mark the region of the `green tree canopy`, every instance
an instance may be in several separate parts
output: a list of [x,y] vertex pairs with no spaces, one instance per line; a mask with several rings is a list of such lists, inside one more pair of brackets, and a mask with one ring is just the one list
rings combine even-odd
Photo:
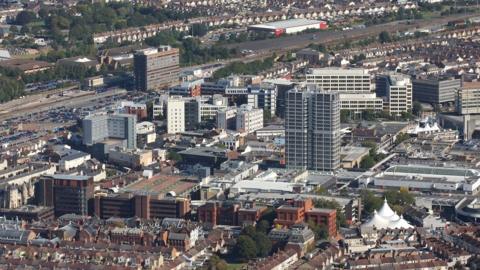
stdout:
[[372,156],[371,155],[367,155],[361,160],[360,164],[360,168],[367,170],[373,167],[376,163],[376,162]]
[[379,42],[382,43],[388,43],[392,41],[392,39],[390,35],[387,31],[382,31],[379,35]]
[[17,14],[15,21],[16,24],[21,25],[23,26],[36,20],[36,15],[34,12],[30,11],[22,11]]
[[235,247],[235,254],[237,254],[239,260],[242,261],[247,261],[252,259],[255,258],[258,252],[256,243],[247,235],[240,235],[237,241],[237,243]]
[[4,76],[0,76],[0,103],[6,102],[24,95],[24,84],[22,81],[9,78]]

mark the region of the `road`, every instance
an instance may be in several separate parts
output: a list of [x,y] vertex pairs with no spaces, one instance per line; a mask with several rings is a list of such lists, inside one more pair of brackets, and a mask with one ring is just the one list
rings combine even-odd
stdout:
[[384,24],[375,25],[360,29],[355,29],[344,31],[334,31],[330,30],[314,33],[309,33],[263,40],[253,41],[226,45],[227,48],[236,48],[240,50],[251,50],[257,52],[265,52],[284,51],[290,49],[296,49],[303,48],[312,43],[319,43],[323,44],[341,41],[345,39],[357,39],[369,36],[377,35],[381,32],[386,30],[390,33],[408,31],[413,31],[420,28],[441,25],[453,20],[465,19],[478,16],[478,14],[458,14],[456,15],[440,17],[440,18],[417,20],[409,24],[405,21],[397,21]]

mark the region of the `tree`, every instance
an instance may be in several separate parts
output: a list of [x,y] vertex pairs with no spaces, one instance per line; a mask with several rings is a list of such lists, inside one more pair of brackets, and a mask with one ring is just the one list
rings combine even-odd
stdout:
[[251,225],[249,225],[243,228],[245,229],[242,230],[242,234],[245,235],[246,235],[253,239],[255,238],[257,231],[256,233],[256,228],[253,226]]
[[181,155],[176,152],[168,152],[167,157],[167,159],[172,160],[177,162],[181,162],[182,160],[182,159]]
[[314,232],[316,241],[317,240],[326,239],[329,237],[327,227],[324,225],[318,225],[311,221],[309,221],[308,224],[309,228]]
[[336,220],[337,228],[347,226],[347,224],[345,214],[340,204],[333,200],[319,199],[318,199],[314,201],[314,204],[316,208],[321,208],[336,209]]
[[218,256],[216,255],[212,255],[209,260],[207,264],[207,270],[224,270],[228,269],[228,266],[226,262]]
[[274,208],[272,207],[268,207],[266,211],[264,211],[260,219],[260,222],[264,220],[268,222],[270,228],[274,222],[274,221],[276,217],[276,213]]
[[258,252],[256,243],[249,236],[245,235],[240,235],[237,241],[235,248],[235,254],[237,254],[239,260],[242,261],[246,262],[256,257],[256,256]]
[[403,206],[407,205],[411,205],[415,203],[415,199],[413,195],[409,193],[407,189],[401,188],[399,191],[395,190],[390,190],[385,192],[384,194],[390,204]]
[[372,167],[377,163],[371,155],[367,155],[361,160],[360,165],[361,168],[366,170],[371,168]]
[[423,108],[420,102],[416,101],[415,101],[412,106],[412,110],[413,114],[414,114],[419,117],[419,115],[420,117],[423,111]]
[[270,229],[271,225],[270,225],[269,221],[268,221],[264,219],[259,221],[256,227],[257,232],[268,233]]
[[265,257],[269,255],[271,251],[272,247],[272,243],[268,237],[264,232],[257,232],[255,238],[253,239],[257,245],[257,256],[260,257]]
[[22,11],[17,14],[15,21],[16,24],[21,25],[23,26],[36,20],[36,15],[34,12],[30,11]]
[[362,112],[362,119],[369,121],[371,121],[376,120],[377,116],[376,113],[372,110],[365,110],[363,111]]
[[388,43],[392,41],[390,34],[386,31],[382,31],[379,35],[379,42],[382,43]]
[[200,37],[205,36],[208,32],[208,26],[206,24],[202,23],[197,23],[192,25],[192,29],[191,31],[193,36],[197,36]]
[[6,102],[12,100],[21,96],[24,95],[24,83],[20,80],[12,79],[4,76],[0,76],[0,103]]
[[316,187],[315,194],[320,195],[328,195],[328,191],[325,187],[321,186],[317,188]]
[[364,141],[360,144],[364,147],[367,147],[371,149],[377,149],[377,143],[373,141],[369,140],[365,141]]
[[399,133],[396,138],[395,143],[396,144],[398,145],[407,140],[410,139],[410,135],[409,135],[405,133]]
[[263,119],[264,123],[266,123],[270,122],[272,117],[271,113],[269,109],[264,109],[263,112]]
[[371,191],[367,190],[363,190],[361,193],[361,199],[363,203],[364,208],[367,213],[371,213],[375,210],[380,208],[382,206],[383,202],[382,198],[380,197],[375,196],[375,194]]
[[345,123],[350,121],[351,119],[351,111],[349,110],[341,110],[340,118],[342,123]]

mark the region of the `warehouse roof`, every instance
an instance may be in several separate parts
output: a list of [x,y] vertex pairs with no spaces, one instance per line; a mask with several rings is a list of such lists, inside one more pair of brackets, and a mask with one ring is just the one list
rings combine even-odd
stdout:
[[299,18],[300,19],[293,19],[281,21],[269,22],[263,24],[259,24],[250,26],[250,27],[255,28],[267,28],[271,29],[286,28],[304,26],[316,24],[320,24],[322,21]]
[[435,167],[424,166],[404,165],[397,165],[391,167],[386,170],[386,172],[396,173],[419,174],[431,175],[442,176],[451,176],[472,177],[478,177],[480,174],[479,172],[473,169],[459,168]]

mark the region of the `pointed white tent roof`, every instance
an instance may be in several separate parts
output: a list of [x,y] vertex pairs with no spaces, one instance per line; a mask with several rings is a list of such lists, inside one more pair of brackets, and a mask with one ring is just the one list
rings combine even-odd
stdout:
[[390,221],[382,217],[378,214],[376,210],[375,209],[373,217],[370,220],[363,224],[363,226],[368,227],[374,227],[378,229],[381,229],[388,228],[389,222]]
[[381,208],[378,213],[381,217],[388,219],[389,219],[396,214],[395,213],[390,207],[386,198],[385,198],[383,206]]
[[395,214],[388,219],[392,222],[397,221],[400,219],[400,218],[396,212],[393,213]]
[[373,227],[377,229],[404,229],[413,228],[413,226],[408,223],[402,216],[398,216],[398,214],[392,210],[388,204],[387,199],[385,199],[384,204],[378,212],[375,210],[372,218],[363,224],[362,227]]
[[397,229],[401,229],[401,228],[405,229],[412,228],[414,227],[408,223],[403,217],[403,215],[401,215],[399,220],[392,222],[391,223],[389,227],[392,228]]

